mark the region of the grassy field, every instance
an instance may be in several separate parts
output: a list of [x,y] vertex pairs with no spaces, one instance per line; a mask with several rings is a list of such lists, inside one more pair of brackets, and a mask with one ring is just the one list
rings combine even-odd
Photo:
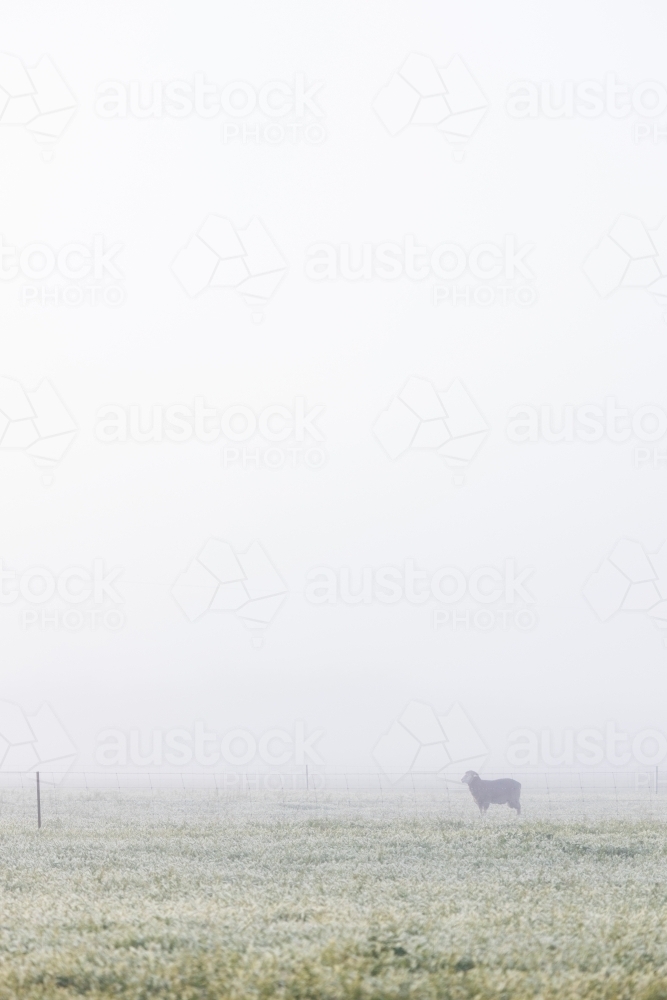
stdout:
[[109,823],[97,829],[47,826],[39,832],[8,824],[0,827],[0,1000],[95,997],[243,1000],[272,997],[305,1000],[391,1000],[401,998],[585,1000],[667,1000],[667,827],[657,820],[580,822],[517,821],[499,809],[485,821],[444,820],[432,816],[244,819],[179,825],[164,822],[134,826]]

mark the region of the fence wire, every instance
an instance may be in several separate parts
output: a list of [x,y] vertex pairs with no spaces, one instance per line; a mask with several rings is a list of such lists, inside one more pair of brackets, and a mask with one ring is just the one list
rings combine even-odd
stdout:
[[[445,820],[470,821],[478,819],[478,810],[467,787],[456,778],[428,773],[391,774],[358,771],[316,772],[296,771],[255,773],[239,772],[162,772],[121,773],[40,771],[0,773],[0,827],[18,824],[25,827],[94,826],[101,824],[207,823],[219,820],[291,820],[364,815],[385,818],[398,815],[436,815]],[[562,771],[485,774],[483,778],[513,777],[521,783],[522,819],[585,820],[608,818],[667,819],[667,786],[655,768],[641,771],[571,772]],[[488,817],[515,821],[514,813],[505,806],[491,806]]]

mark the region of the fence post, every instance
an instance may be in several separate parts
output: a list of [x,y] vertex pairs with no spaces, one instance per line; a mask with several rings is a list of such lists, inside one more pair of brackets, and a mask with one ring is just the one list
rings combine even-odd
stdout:
[[36,783],[37,805],[37,821],[38,829],[41,829],[41,807],[40,784],[40,773],[38,770],[36,773]]

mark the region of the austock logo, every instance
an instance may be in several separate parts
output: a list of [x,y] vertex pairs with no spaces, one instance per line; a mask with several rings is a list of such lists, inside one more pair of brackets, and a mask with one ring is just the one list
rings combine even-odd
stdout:
[[[22,248],[5,244],[0,235],[0,280],[8,282],[20,279],[20,300],[22,305],[61,306],[103,305],[113,307],[121,305],[125,299],[125,291],[120,282],[123,277],[115,259],[124,246],[119,242],[106,247],[103,234],[94,234],[87,243],[71,242],[54,249],[46,243],[31,243]],[[47,279],[53,279],[53,283],[45,284]]]
[[56,773],[68,771],[76,756],[77,750],[64,728],[49,705],[44,703],[34,714],[27,714],[15,703],[0,700],[0,772],[22,772],[42,769]]
[[[348,243],[335,244],[327,242],[316,243],[307,248],[304,273],[312,281],[344,280],[349,281],[393,281],[404,277],[418,283],[431,279],[434,283],[428,285],[434,307],[446,302],[454,307],[462,305],[483,307],[515,304],[522,307],[532,306],[538,296],[533,285],[534,274],[526,260],[536,244],[521,244],[513,234],[506,234],[501,243],[486,241],[469,248],[445,240],[433,249],[419,244],[412,234],[402,236],[401,242],[365,243],[355,247]],[[460,284],[452,284],[460,278],[466,279]]]
[[619,406],[615,398],[610,396],[601,403],[587,403],[579,405],[540,405],[524,404],[515,406],[509,411],[506,431],[508,439],[516,444],[534,444],[541,442],[548,444],[574,443],[592,444],[607,441],[617,445],[633,442],[632,450],[635,468],[643,468],[650,465],[655,469],[667,465],[667,452],[656,445],[667,435],[667,413],[664,408],[653,404],[642,404],[633,411],[627,407]]
[[[263,224],[257,219],[252,220],[246,228],[237,230],[228,219],[211,213],[188,243],[177,255],[172,264],[173,272],[189,296],[194,297],[207,288],[236,290],[248,305],[258,308],[263,307],[276,290],[284,275],[287,264]],[[253,321],[261,322],[262,312],[254,312]]]
[[605,116],[614,119],[624,119],[634,115],[649,121],[635,122],[632,135],[636,144],[652,135],[654,144],[667,137],[667,129],[664,122],[651,121],[667,110],[667,89],[662,83],[655,81],[643,81],[634,85],[617,81],[614,72],[606,74],[604,81],[590,79],[575,83],[571,80],[558,82],[550,81],[518,81],[509,87],[507,106],[508,114],[515,119],[544,117],[550,119],[571,119],[576,118],[593,119]]
[[195,397],[192,404],[179,403],[167,405],[155,404],[151,406],[107,404],[98,410],[95,431],[96,439],[104,444],[131,442],[142,444],[167,442],[178,444],[195,441],[205,444],[212,444],[222,439],[221,462],[223,469],[264,469],[271,470],[303,468],[314,470],[321,468],[327,462],[327,455],[321,443],[325,440],[316,423],[325,408],[320,404],[309,408],[304,397],[300,396],[293,399],[290,404],[271,404],[258,411],[244,404],[234,404],[223,409],[207,406],[204,397]]
[[583,265],[584,272],[599,295],[604,298],[621,289],[645,290],[654,296],[659,305],[667,307],[667,219],[654,229],[647,229],[639,219],[626,215],[620,215],[609,233],[589,255]]
[[603,764],[612,768],[625,767],[632,764],[647,767],[656,767],[667,758],[667,739],[663,733],[654,729],[642,730],[633,735],[616,729],[616,722],[608,721],[603,728],[592,727],[575,730],[569,728],[556,735],[546,728],[538,731],[529,728],[517,729],[509,735],[506,757],[511,766],[519,768],[545,766],[551,768],[576,766],[597,767]]
[[415,560],[407,559],[401,568],[393,566],[350,568],[315,567],[306,574],[305,600],[314,605],[372,605],[394,605],[404,600],[413,605],[422,606],[435,602],[440,606],[430,610],[432,628],[437,631],[443,630],[484,632],[499,627],[504,630],[514,627],[522,631],[531,631],[539,621],[531,606],[536,602],[526,587],[526,581],[533,571],[530,567],[517,572],[515,559],[505,559],[503,570],[487,565],[467,573],[455,566],[442,567],[431,573],[417,569]]
[[462,485],[467,467],[485,440],[489,430],[487,423],[462,382],[456,378],[445,391],[439,391],[431,381],[417,377],[411,377],[398,395],[378,418],[373,429],[378,440],[392,461],[411,450],[435,451],[452,471],[455,485]]
[[409,126],[431,126],[441,133],[447,141],[455,146],[455,159],[462,159],[464,145],[478,126],[488,106],[488,102],[469,71],[459,56],[455,56],[447,66],[437,67],[429,57],[412,52],[389,82],[378,94],[373,105],[376,114],[389,133],[394,136]]
[[46,487],[53,482],[53,471],[72,443],[77,433],[77,426],[52,384],[45,379],[33,390],[26,391],[17,380],[0,376],[0,449],[13,449],[25,451],[42,471],[42,481]]
[[176,120],[193,116],[207,120],[220,116],[222,120],[221,132],[223,144],[229,142],[278,144],[287,140],[293,143],[319,144],[326,139],[326,132],[319,121],[324,115],[314,98],[323,85],[320,81],[308,85],[304,73],[297,73],[291,82],[273,80],[256,87],[246,81],[231,81],[220,88],[214,83],[206,82],[204,73],[195,73],[193,81],[157,81],[144,85],[138,82],[106,81],[100,85],[95,106],[96,115],[104,119],[133,117],[139,119],[168,117]]
[[229,730],[221,736],[213,731],[208,731],[203,722],[197,721],[193,728],[154,729],[147,733],[134,729],[127,731],[115,728],[106,729],[98,735],[95,756],[96,763],[104,767],[185,767],[189,766],[208,767],[224,766],[245,767],[253,763],[276,768],[290,765],[325,764],[315,745],[324,737],[324,730],[318,729],[309,733],[304,721],[295,722],[291,731],[278,727],[269,729],[258,736],[248,729],[237,728]]
[[72,117],[76,109],[76,101],[63,79],[48,56],[42,56],[35,66],[26,67],[18,56],[2,53],[0,57],[0,126],[24,126],[42,148],[42,156],[46,161],[52,158],[54,146]]
[[253,645],[260,648],[263,643],[263,632],[278,612],[287,594],[287,587],[259,543],[255,541],[245,553],[235,553],[229,543],[213,538],[208,540],[197,557],[175,582],[172,588],[172,595],[190,622],[194,622],[208,612],[234,612],[251,631]]
[[525,259],[534,248],[534,244],[517,245],[518,241],[514,235],[506,234],[503,244],[487,242],[477,244],[468,250],[453,242],[442,242],[433,250],[418,244],[413,234],[404,236],[401,242],[363,243],[358,250],[349,243],[333,244],[324,242],[312,245],[307,252],[308,258],[305,269],[306,277],[316,281],[343,279],[350,281],[379,279],[389,281],[404,277],[419,282],[431,277],[442,279],[456,279],[467,273],[476,278],[489,280],[501,277],[510,280],[520,277],[532,280],[533,274]]
[[43,566],[29,568],[21,572],[4,568],[0,559],[0,605],[27,604],[32,606],[21,611],[21,623],[24,630],[31,629],[77,631],[84,629],[96,630],[102,628],[112,631],[122,628],[125,623],[122,595],[117,591],[115,581],[122,571],[118,567],[106,571],[103,559],[94,559],[91,569],[79,566],[68,567],[56,573]]
[[395,782],[410,773],[446,774],[481,767],[489,752],[487,747],[462,707],[457,702],[443,715],[438,715],[431,705],[412,700],[405,708],[397,720],[393,721],[389,729],[377,742],[372,752],[375,760],[387,776]]
[[656,553],[648,553],[639,542],[622,538],[597,570],[587,581],[582,592],[600,621],[605,622],[620,612],[643,612],[663,633],[663,643],[667,645],[667,549],[667,542]]

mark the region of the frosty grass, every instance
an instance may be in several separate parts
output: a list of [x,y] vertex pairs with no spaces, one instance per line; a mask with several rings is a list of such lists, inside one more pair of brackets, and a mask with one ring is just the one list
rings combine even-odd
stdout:
[[464,798],[460,818],[437,811],[310,810],[286,803],[261,810],[201,812],[175,817],[157,810],[107,812],[77,823],[67,814],[49,818],[39,833],[27,817],[0,807],[0,1000],[95,997],[243,1000],[274,997],[307,1000],[390,1000],[394,998],[508,1000],[534,999],[667,1000],[667,828],[661,815],[517,818],[499,806],[482,821]]

